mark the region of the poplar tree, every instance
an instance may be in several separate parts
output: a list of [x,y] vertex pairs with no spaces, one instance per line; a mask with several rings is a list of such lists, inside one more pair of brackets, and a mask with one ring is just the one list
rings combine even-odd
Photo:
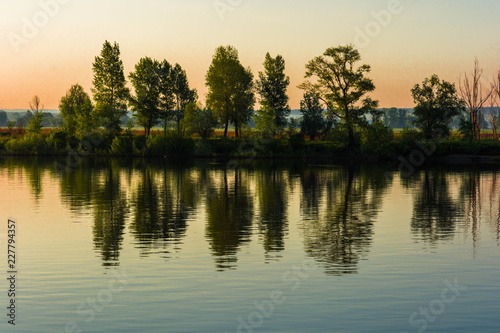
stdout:
[[270,109],[274,115],[274,124],[269,124],[270,128],[275,126],[278,129],[283,129],[287,124],[291,110],[288,104],[289,98],[287,94],[287,89],[290,83],[289,77],[284,73],[285,69],[285,59],[280,55],[278,55],[274,58],[267,52],[264,63],[264,72],[259,72],[259,78],[257,81],[257,90],[260,96],[261,100],[262,109],[257,112],[262,119],[271,118],[265,112]]
[[93,65],[93,70],[94,74],[92,91],[95,103],[95,113],[100,122],[100,125],[104,126],[109,134],[117,134],[121,132],[121,118],[127,114],[127,104],[130,94],[129,90],[126,86],[126,82],[123,63],[120,57],[120,51],[119,46],[116,42],[112,45],[109,41],[105,41],[100,56],[95,57]]

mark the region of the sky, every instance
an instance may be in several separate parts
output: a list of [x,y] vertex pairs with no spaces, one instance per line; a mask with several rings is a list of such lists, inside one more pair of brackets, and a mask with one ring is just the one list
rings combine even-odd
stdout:
[[180,64],[187,72],[191,86],[197,89],[203,103],[206,94],[205,75],[215,50],[219,45],[233,45],[238,49],[241,63],[257,76],[267,52],[274,56],[281,53],[286,62],[286,73],[291,77],[289,92],[291,108],[298,108],[303,92],[297,86],[303,82],[306,63],[330,47],[352,44],[361,52],[362,62],[372,66],[371,77],[377,89],[369,96],[380,101],[380,107],[414,107],[410,91],[414,85],[435,74],[448,81],[458,83],[461,74],[471,71],[476,56],[484,70],[484,84],[488,86],[500,68],[500,31],[498,24],[499,0],[417,0],[162,0],[0,0],[0,109],[26,109],[33,95],[39,95],[46,109],[55,109],[70,86],[79,82],[89,94],[92,83],[92,63],[100,51],[105,40],[119,43],[127,77],[141,57],[145,56]]

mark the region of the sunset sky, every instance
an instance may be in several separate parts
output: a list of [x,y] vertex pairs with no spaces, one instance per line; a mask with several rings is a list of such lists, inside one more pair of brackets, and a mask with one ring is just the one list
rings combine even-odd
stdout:
[[[471,70],[476,56],[484,70],[484,83],[488,85],[500,67],[500,32],[499,25],[500,2],[496,0],[433,0],[352,0],[312,0],[308,1],[288,0],[98,0],[0,0],[0,109],[27,109],[30,98],[37,93],[48,109],[57,108],[60,99],[72,84],[80,83],[89,94],[92,78],[92,62],[99,53],[105,40],[119,42],[127,76],[141,57],[148,56],[161,60],[166,59],[172,64],[178,62],[187,72],[191,85],[197,89],[203,102],[206,93],[205,76],[215,49],[221,45],[233,45],[239,50],[240,60],[245,67],[250,66],[255,75],[261,70],[266,52],[283,55],[291,81],[289,91],[291,108],[298,108],[303,92],[296,87],[304,80],[305,64],[332,46],[353,44],[361,51],[362,62],[372,65],[371,77],[377,88],[372,97],[379,100],[382,107],[412,107],[413,103],[410,93],[412,86],[433,74],[452,82],[457,82],[461,73]],[[366,36],[360,37],[360,31],[369,31]]]

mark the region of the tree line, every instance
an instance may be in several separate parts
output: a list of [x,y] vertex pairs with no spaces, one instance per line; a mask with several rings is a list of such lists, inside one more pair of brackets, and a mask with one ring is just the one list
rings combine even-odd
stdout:
[[[216,127],[222,127],[226,139],[230,126],[234,128],[235,136],[240,138],[250,120],[254,119],[257,133],[272,138],[286,134],[306,136],[312,140],[326,140],[333,135],[344,136],[348,149],[357,149],[362,141],[361,137],[390,137],[392,127],[416,127],[424,138],[447,137],[452,127],[458,127],[463,135],[471,140],[480,138],[481,124],[489,120],[495,136],[500,120],[495,108],[500,100],[500,72],[488,90],[481,83],[482,72],[476,59],[473,72],[461,76],[459,88],[434,74],[410,90],[416,105],[412,114],[403,109],[379,109],[379,103],[368,95],[375,90],[374,82],[368,77],[372,67],[361,63],[361,53],[351,45],[332,47],[306,64],[305,81],[298,87],[305,91],[300,106],[301,120],[290,119],[288,88],[291,80],[285,73],[285,59],[280,55],[273,57],[267,52],[264,62],[264,69],[255,79],[252,71],[241,64],[237,49],[232,46],[221,46],[216,49],[205,77],[205,83],[208,88],[205,106],[198,101],[198,92],[190,87],[186,71],[178,64],[171,64],[166,60],[158,60],[147,57],[141,58],[128,77],[134,91],[128,88],[118,43],[106,41],[93,63],[92,100],[80,84],[73,85],[61,99],[59,107],[63,122],[63,129],[69,136],[81,139],[101,128],[110,137],[119,137],[123,130],[122,120],[131,108],[133,116],[128,122],[128,128],[132,128],[134,123],[144,128],[146,137],[150,136],[152,127],[162,125],[165,133],[170,125],[179,137],[196,133],[204,139],[212,136]],[[31,105],[32,115],[27,129],[29,133],[41,133],[45,114],[36,95]],[[486,116],[484,112],[488,103],[490,114]],[[261,108],[253,112],[257,100]]]

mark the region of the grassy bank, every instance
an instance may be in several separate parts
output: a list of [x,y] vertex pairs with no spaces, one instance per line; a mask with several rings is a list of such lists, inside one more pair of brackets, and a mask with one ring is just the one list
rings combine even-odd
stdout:
[[479,141],[466,141],[458,135],[453,135],[448,139],[437,142],[422,140],[417,131],[404,131],[396,134],[388,133],[374,133],[370,136],[358,136],[359,149],[348,149],[345,137],[334,133],[323,141],[312,141],[299,134],[286,135],[282,137],[268,138],[261,137],[258,133],[246,133],[242,139],[232,136],[225,138],[218,136],[204,140],[198,137],[180,137],[173,133],[154,133],[148,137],[140,133],[128,132],[115,137],[106,136],[98,133],[78,140],[61,130],[53,130],[40,134],[24,134],[0,133],[0,155],[57,155],[78,154],[82,156],[94,155],[111,156],[153,156],[173,158],[190,157],[253,158],[310,158],[351,159],[351,158],[389,160],[414,153],[419,151],[431,158],[457,154],[500,156],[500,140],[486,139]]

